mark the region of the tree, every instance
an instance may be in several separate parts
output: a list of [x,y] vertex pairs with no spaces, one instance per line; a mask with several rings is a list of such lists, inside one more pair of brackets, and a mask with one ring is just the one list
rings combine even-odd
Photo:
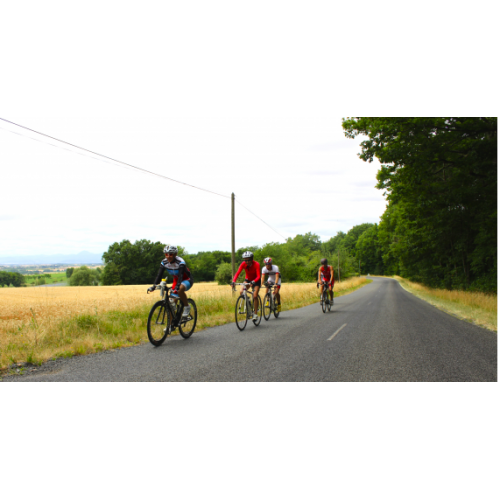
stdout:
[[[113,243],[103,255],[103,260],[106,266],[103,272],[106,275],[106,267],[113,262],[114,266],[107,274],[108,275],[112,274],[116,277],[111,280],[117,282],[116,272],[122,285],[141,284],[151,284],[154,280],[158,272],[160,264],[164,256],[163,250],[165,245],[160,242],[153,242],[144,239],[138,240],[133,244],[128,240]],[[183,247],[178,247],[180,256],[184,253]]]
[[94,270],[92,270],[86,266],[82,266],[74,271],[70,279],[70,286],[97,286],[99,282],[98,273]]
[[117,265],[113,262],[106,265],[103,271],[101,276],[102,284],[105,286],[114,286],[123,284],[121,280]]
[[72,275],[74,271],[74,268],[72,267],[68,268],[67,268],[65,272],[66,272],[66,274],[67,278],[71,278]]
[[230,263],[223,262],[218,266],[216,271],[215,278],[219,285],[226,285],[232,282],[232,267]]
[[379,229],[384,264],[393,269],[397,267],[404,276],[432,285],[451,288],[474,287],[474,282],[492,283],[492,290],[496,289],[497,242],[496,237],[497,211],[497,118],[355,118],[342,121],[346,136],[353,138],[362,133],[369,138],[361,143],[361,159],[370,162],[376,157],[382,164],[377,176],[377,187],[385,192],[388,200],[387,217],[382,218]]

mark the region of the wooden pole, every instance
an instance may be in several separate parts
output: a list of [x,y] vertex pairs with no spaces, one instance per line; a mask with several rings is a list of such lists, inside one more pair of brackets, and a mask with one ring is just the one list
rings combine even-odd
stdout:
[[338,251],[338,268],[339,282],[341,281],[340,272],[340,251]]
[[235,208],[234,193],[232,193],[231,198],[231,240],[232,248],[231,253],[232,271],[232,275],[233,277],[236,273],[235,264]]

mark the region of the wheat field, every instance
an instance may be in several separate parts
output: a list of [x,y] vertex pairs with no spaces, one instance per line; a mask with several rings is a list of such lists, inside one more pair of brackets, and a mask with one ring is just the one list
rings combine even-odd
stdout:
[[[160,299],[159,292],[146,293],[148,285],[126,286],[12,288],[0,288],[0,369],[4,370],[13,365],[27,363],[39,364],[51,358],[64,357],[133,345],[147,341],[146,324],[149,311],[154,303]],[[197,302],[198,318],[196,331],[234,321],[234,306],[238,293],[232,291],[230,286],[220,286],[215,283],[196,283],[187,294]],[[318,300],[319,293],[315,283],[283,284],[281,291],[283,311],[311,304]],[[336,296],[351,292],[369,282],[364,278],[354,278],[335,285]],[[261,297],[266,293],[261,289]]]

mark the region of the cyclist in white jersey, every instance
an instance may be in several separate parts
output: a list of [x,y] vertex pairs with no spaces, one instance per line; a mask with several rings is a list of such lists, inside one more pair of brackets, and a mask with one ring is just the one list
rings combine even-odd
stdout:
[[277,305],[278,311],[281,311],[281,302],[280,295],[279,291],[281,286],[281,277],[278,266],[272,264],[272,258],[269,257],[264,259],[264,265],[262,269],[262,276],[264,281],[266,275],[268,275],[268,281],[269,285],[276,285],[273,293]]

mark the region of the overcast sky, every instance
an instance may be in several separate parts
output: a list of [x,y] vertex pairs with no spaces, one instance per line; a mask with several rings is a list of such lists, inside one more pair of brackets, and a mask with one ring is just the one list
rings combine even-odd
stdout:
[[[23,2],[6,8],[0,35],[2,46],[1,109],[0,117],[129,164],[223,195],[215,195],[106,161],[0,121],[1,194],[0,199],[0,256],[105,251],[113,241],[144,239],[182,245],[191,253],[203,250],[230,250],[230,194],[236,194],[236,248],[259,245],[312,231],[324,241],[363,222],[378,222],[386,207],[383,194],[375,188],[378,163],[366,164],[358,158],[360,140],[349,140],[342,134],[341,119],[351,115],[438,114],[449,112],[460,91],[435,78],[447,71],[444,64],[428,60],[435,81],[418,77],[403,55],[432,47],[430,41],[409,42],[405,52],[396,43],[390,55],[373,55],[374,47],[356,37],[360,30],[368,29],[376,9],[367,4],[359,11],[329,2],[301,4],[256,1],[250,9],[236,2],[142,3],[140,8],[121,2],[87,2],[77,9],[64,2]],[[397,34],[408,36],[403,27],[393,27],[390,35],[379,29],[374,44],[386,47]],[[398,71],[389,75],[379,68],[384,57],[391,59]],[[429,107],[427,96],[446,91],[437,105]],[[410,74],[419,91],[401,87]],[[389,25],[389,18],[379,21],[379,28]],[[247,207],[273,229],[243,208]]]

